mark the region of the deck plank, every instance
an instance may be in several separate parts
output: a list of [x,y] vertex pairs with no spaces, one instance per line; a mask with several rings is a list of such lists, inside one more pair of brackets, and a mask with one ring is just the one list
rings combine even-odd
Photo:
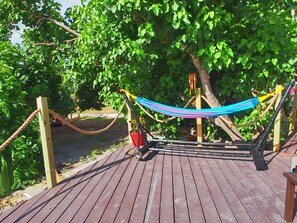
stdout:
[[200,164],[201,168],[208,187],[210,191],[211,195],[213,199],[218,212],[221,220],[223,222],[236,222],[236,220],[221,190],[210,168],[207,163],[205,158],[202,158]]
[[107,184],[109,182],[113,175],[116,171],[121,163],[125,161],[127,157],[125,159],[125,153],[124,149],[123,149],[115,161],[111,162],[110,165],[106,166],[106,168],[103,172],[103,175],[99,174],[92,178],[93,182],[95,183],[89,186],[95,186],[89,188],[88,184],[89,192],[90,192],[87,196],[87,198],[80,208],[75,214],[73,218],[72,217],[71,222],[84,222],[92,210],[98,199],[101,195]]
[[100,220],[102,222],[106,222],[111,221],[109,222],[114,222],[115,219],[120,208],[125,195],[127,191],[128,186],[136,170],[137,165],[139,160],[131,158],[129,165],[124,173],[124,174],[118,185],[118,186],[105,210],[105,211]]
[[194,182],[195,182],[203,209],[204,217],[207,223],[208,222],[219,222],[221,221],[215,205],[209,190],[206,183],[199,164],[199,162],[204,158],[200,157],[191,157],[189,159],[193,174],[194,178]]
[[197,189],[196,184],[192,183],[194,182],[194,178],[189,161],[189,157],[187,156],[181,156],[181,162],[182,172],[184,179],[186,195],[186,200],[187,200],[190,222],[205,222],[205,219],[203,213],[202,207]]
[[174,203],[175,221],[178,222],[185,222],[183,223],[190,222],[190,220],[188,210],[188,208],[185,191],[183,175],[182,174],[181,162],[180,161],[181,157],[178,155],[173,155],[172,162],[173,160],[173,185]]
[[[119,165],[117,169],[108,183],[105,187],[101,194],[102,195],[98,198],[96,203],[85,222],[96,222],[100,220],[109,202],[113,194],[122,178],[127,167],[131,160],[131,156],[129,155],[128,154],[129,159],[127,159],[119,164]],[[127,157],[127,155],[124,156]]]
[[129,222],[130,217],[134,203],[138,192],[141,180],[143,177],[144,170],[146,165],[146,162],[142,161],[138,161],[137,164],[135,171],[130,182],[129,183],[127,190],[121,203],[120,208],[116,216],[115,222],[120,222],[124,223],[125,222]]
[[173,199],[174,201],[173,194],[173,183],[172,162],[172,155],[169,153],[161,155],[164,157],[163,171],[162,192],[161,196],[160,217],[160,222],[169,223],[174,222],[174,210]]
[[252,218],[253,222],[266,222],[268,223],[269,221],[265,215],[259,210],[259,208],[252,198],[250,197],[248,193],[239,181],[236,176],[233,172],[233,169],[229,167],[229,165],[223,160],[217,159],[216,161],[219,165],[221,168],[222,172],[224,176],[227,180],[242,203],[247,212],[250,216]]
[[[59,194],[51,199],[44,208],[39,211],[31,220],[31,221],[50,222],[54,222],[58,219],[60,215],[62,215],[65,210],[73,201],[77,195],[81,193],[81,191],[86,184],[88,183],[88,179],[93,177],[91,176],[95,174],[96,173],[91,170],[96,166],[96,163],[93,164],[86,168],[87,172],[80,178],[78,178],[74,181],[72,182],[73,186],[69,184],[69,187],[64,189],[65,192]],[[108,157],[105,158],[100,161],[104,164],[104,161],[108,159]]]
[[[0,215],[0,222],[8,223],[13,222],[104,222],[218,222],[284,222],[283,218],[286,181],[282,174],[290,169],[290,157],[280,153],[270,154],[267,150],[265,158],[268,162],[269,169],[265,171],[257,171],[251,158],[231,157],[227,156],[217,157],[210,155],[199,155],[173,154],[166,152],[149,152],[143,160],[139,161],[126,153],[133,147],[128,145],[90,166],[82,170],[72,177],[61,182],[53,188],[45,191],[11,210]],[[291,144],[295,146],[296,136]],[[296,216],[292,222],[297,222]]]
[[224,176],[220,167],[214,159],[208,159],[207,161],[212,171],[214,176],[218,183],[229,205],[229,206],[233,213],[236,219],[236,221],[246,223],[253,222],[251,218],[246,210],[243,205],[226,178]]
[[[23,204],[18,208],[16,210],[13,214],[13,215],[8,216],[3,222],[26,222],[28,221],[40,210],[54,197],[64,193],[71,185],[73,181],[75,181],[80,178],[83,174],[82,175],[79,171],[78,173],[67,181],[64,181],[60,183],[46,193],[42,194],[43,195],[38,195],[28,202],[28,201]],[[84,170],[83,172],[87,171],[88,170]]]
[[245,188],[249,195],[258,206],[259,207],[259,211],[262,211],[264,215],[268,218],[270,222],[281,222],[283,219],[281,215],[277,213],[277,212],[274,208],[270,203],[259,190],[256,185],[253,184],[247,176],[243,173],[241,168],[238,167],[236,162],[240,162],[238,161],[232,161],[228,163],[228,164],[235,174],[236,177],[241,184],[243,188]]
[[135,200],[129,222],[136,222],[134,223],[140,222],[144,222],[148,198],[150,192],[150,188],[154,167],[155,162],[154,155],[156,153],[151,153],[150,156],[147,161],[142,179],[141,180],[140,186]]
[[144,222],[159,222],[160,216],[160,206],[161,200],[160,202],[161,197],[162,179],[163,158],[163,156],[162,155],[158,155],[154,158],[156,159],[151,183],[150,187],[150,191],[147,204]]
[[[248,168],[246,164],[242,162],[236,161],[237,166],[241,169],[242,172],[249,181],[258,189],[258,193],[261,193],[270,204],[278,213],[281,217],[283,214],[284,206],[283,197],[278,197],[270,188],[268,183],[267,185],[267,180],[263,181],[262,179],[266,176],[264,172],[260,172],[261,177],[258,176],[255,172]],[[265,172],[269,172],[271,170],[269,170]]]
[[88,176],[84,178],[82,182],[80,182],[78,186],[74,189],[71,192],[63,201],[63,202],[58,203],[57,207],[44,219],[44,222],[48,222],[48,223],[57,221],[58,220],[61,222],[69,222],[80,207],[81,206],[77,204],[82,204],[85,200],[89,191],[90,191],[88,187],[92,185],[92,181],[94,177],[94,176],[99,174],[99,172],[104,173],[103,169],[108,168],[110,162],[114,161],[119,153],[115,153],[115,154],[110,155],[96,163],[95,164],[89,172],[90,172]]

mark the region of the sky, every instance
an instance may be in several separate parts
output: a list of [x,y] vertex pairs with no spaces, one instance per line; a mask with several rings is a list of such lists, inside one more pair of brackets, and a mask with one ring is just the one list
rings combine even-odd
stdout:
[[[81,0],[57,0],[62,6],[61,11],[63,14],[66,10],[66,9],[74,5],[79,5],[81,4]],[[13,31],[11,39],[11,42],[14,44],[18,43],[21,44],[21,36],[25,27],[24,25],[20,24],[19,23],[20,31]]]

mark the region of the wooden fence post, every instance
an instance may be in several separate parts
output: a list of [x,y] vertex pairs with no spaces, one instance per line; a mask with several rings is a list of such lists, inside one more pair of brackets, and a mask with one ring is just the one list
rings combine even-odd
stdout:
[[[202,119],[200,118],[196,118],[196,122],[197,134],[197,142],[202,142]],[[196,109],[201,109],[201,90],[202,89],[198,88],[196,90]]]
[[[132,143],[132,139],[130,135],[130,131],[132,130],[131,120],[132,122],[132,114],[130,109],[127,103],[126,102],[127,110],[128,110],[127,115],[128,132],[129,141],[130,145]],[[130,101],[130,97],[131,96],[127,95],[128,100]]]
[[45,170],[46,177],[48,188],[51,188],[57,184],[56,174],[55,167],[54,156],[52,139],[50,126],[50,122],[48,108],[47,98],[45,97],[40,97],[38,98],[37,99],[37,108],[41,110],[38,115],[40,128],[41,141],[42,143],[43,155]]
[[292,132],[293,134],[293,132],[295,128],[295,124],[297,109],[297,86],[295,83],[295,89],[293,103],[292,107],[291,116],[290,115],[291,120],[289,128],[289,136]]
[[[273,152],[278,152],[280,148],[280,142],[281,124],[281,112],[279,112],[275,120],[274,125],[274,129],[273,146]],[[275,110],[276,108],[280,102],[282,96],[282,92],[279,92],[278,95],[277,99],[275,103]],[[276,89],[282,87],[281,85],[277,85],[276,88]]]

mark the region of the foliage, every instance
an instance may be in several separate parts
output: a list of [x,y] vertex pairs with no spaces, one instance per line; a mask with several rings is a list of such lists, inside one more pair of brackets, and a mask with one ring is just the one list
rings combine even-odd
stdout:
[[[0,114],[1,126],[0,130],[1,134],[0,139],[0,145],[20,126],[30,113],[30,110],[25,103],[26,92],[23,86],[23,79],[19,78],[21,69],[20,59],[22,55],[21,48],[12,46],[9,42],[0,42],[0,49]],[[42,172],[42,161],[40,148],[38,138],[36,123],[32,123],[28,128],[19,138],[6,147],[4,151],[0,151],[0,163],[1,179],[0,190],[1,195],[5,195],[10,193],[10,191],[29,181],[41,176]]]
[[[131,126],[131,131],[134,132],[138,132],[139,130],[138,124],[135,118],[132,118],[130,122]],[[143,116],[139,116],[138,118],[141,125],[146,128],[146,121],[144,117]]]
[[[59,13],[61,5],[53,0],[45,1],[32,0],[28,1],[14,0],[6,0],[0,6],[1,71],[0,84],[0,118],[2,125],[0,141],[4,140],[16,128],[35,106],[35,97],[40,95],[50,97],[50,107],[63,114],[69,113],[74,107],[74,101],[79,97],[82,108],[99,108],[106,102],[117,108],[121,103],[122,97],[113,90],[117,88],[124,88],[136,95],[152,99],[156,101],[181,107],[188,94],[188,74],[195,70],[191,56],[200,60],[202,66],[210,75],[210,80],[214,93],[224,105],[251,98],[253,92],[265,93],[274,88],[276,84],[285,84],[292,78],[297,60],[297,33],[296,18],[292,18],[291,10],[296,9],[296,0],[288,1],[221,1],[205,0],[193,1],[159,0],[153,1],[127,0],[98,0],[82,1],[82,6],[68,10],[64,16]],[[19,153],[29,146],[38,152],[34,123],[29,137],[17,139],[10,147],[13,162],[22,163]],[[7,41],[13,28],[17,28],[20,21],[29,28],[24,33],[24,50],[11,46]],[[175,135],[180,119],[164,124],[153,125],[169,135]],[[240,129],[248,140],[255,128],[262,128],[268,116],[254,126]],[[249,114],[238,114],[234,117],[237,122],[245,123],[257,115],[257,110]],[[50,18],[60,21],[72,30],[76,30],[78,34],[71,33],[51,22]],[[32,154],[21,155],[30,158]],[[22,170],[15,167],[15,173]],[[32,175],[38,175],[37,172],[32,171]],[[222,134],[214,132],[213,136]]]
[[[60,70],[59,74],[53,73],[53,76],[63,76],[65,85],[73,92],[73,98],[80,98],[81,107],[101,108],[102,100],[116,107],[120,105],[121,96],[114,92],[114,87],[124,88],[137,95],[147,97],[163,103],[181,106],[183,102],[180,97],[186,97],[187,91],[188,74],[195,69],[192,63],[190,54],[199,59],[203,67],[209,72],[214,93],[222,104],[227,104],[250,98],[252,91],[268,91],[277,84],[287,83],[292,76],[296,62],[296,19],[292,19],[291,11],[295,6],[296,1],[258,1],[249,2],[243,1],[222,1],[204,0],[191,2],[187,1],[176,1],[160,0],[152,2],[148,1],[130,0],[113,1],[109,0],[100,1],[96,0],[83,1],[81,7],[77,6],[67,11],[64,17],[59,12],[60,4],[53,1],[42,2],[33,0],[26,3],[19,1],[8,1],[2,6],[2,10],[14,12],[8,17],[3,19],[5,24],[15,24],[22,19],[30,29],[24,36],[27,43],[26,47],[33,52],[42,52],[38,56],[58,65],[53,68]],[[38,16],[55,19],[62,22],[70,28],[78,32],[78,40],[68,41],[74,38],[72,34]],[[172,122],[165,127],[169,132],[173,132],[179,122]],[[68,74],[60,67],[62,63]],[[51,43],[42,45],[36,45],[36,43]]]
[[[112,92],[112,86],[117,86],[129,90],[135,94],[168,104],[181,105],[180,95],[185,95],[188,75],[194,68],[190,57],[190,53],[200,59],[203,66],[210,74],[214,92],[218,97],[220,101],[227,104],[250,98],[253,90],[268,91],[277,84],[287,83],[292,76],[296,62],[296,20],[292,20],[290,11],[293,7],[284,2],[277,2],[255,1],[251,2],[239,1],[206,1],[156,1],[152,2],[135,0],[121,1],[113,1],[109,0],[101,1],[92,0],[85,3],[84,7],[76,7],[73,11],[73,15],[76,19],[75,24],[81,34],[76,44],[79,56],[73,61],[74,67],[83,66],[89,67],[99,63],[95,84],[100,83],[101,88],[100,95],[113,104],[119,104],[119,96]],[[171,127],[176,125],[173,121]]]

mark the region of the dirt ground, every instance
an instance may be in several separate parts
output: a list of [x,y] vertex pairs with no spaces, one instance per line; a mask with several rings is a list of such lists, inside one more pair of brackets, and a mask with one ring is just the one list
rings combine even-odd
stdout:
[[[113,125],[110,129],[97,135],[85,135],[74,130],[67,126],[58,126],[52,127],[52,133],[54,152],[56,168],[59,175],[60,180],[66,177],[68,173],[70,173],[81,166],[86,165],[94,160],[99,159],[104,154],[118,147],[122,144],[127,143],[128,135],[127,124],[124,118],[120,117]],[[109,125],[116,115],[115,111],[108,108],[106,108],[101,111],[88,111],[81,114],[81,119],[71,123],[84,130],[94,131],[97,130],[102,129]],[[0,214],[6,209],[26,200],[26,189],[22,191],[18,191],[7,197],[0,198]],[[35,188],[45,187],[45,181]]]
[[[120,143],[124,141],[127,137],[128,130],[127,129],[127,125],[124,118],[119,118],[113,126],[108,130],[104,132],[97,135],[85,135],[74,130],[68,127],[69,126],[52,127],[52,131],[53,143],[54,149],[55,161],[58,171],[66,166],[77,164],[83,161],[89,157],[98,155],[107,149]],[[105,128],[113,119],[112,118],[98,117],[84,117],[80,120],[73,123],[78,127],[85,130],[93,131]]]

